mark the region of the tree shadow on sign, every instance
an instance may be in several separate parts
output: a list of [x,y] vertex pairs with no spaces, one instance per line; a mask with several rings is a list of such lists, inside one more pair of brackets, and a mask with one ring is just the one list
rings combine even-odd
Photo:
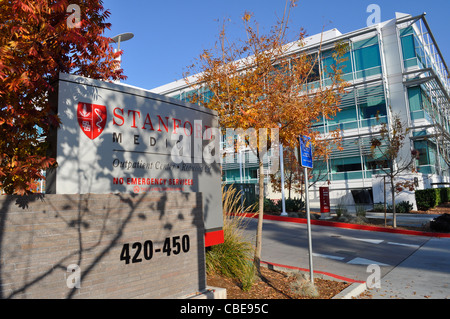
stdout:
[[[84,195],[48,195],[30,196],[25,199],[14,196],[3,197],[1,205],[0,234],[0,256],[5,262],[0,263],[0,298],[96,298],[101,297],[124,298],[130,295],[121,295],[120,289],[111,288],[113,278],[120,267],[120,248],[124,242],[176,235],[181,235],[180,228],[174,225],[178,222],[192,222],[190,230],[191,238],[196,237],[196,242],[191,241],[191,256],[189,260],[196,260],[198,277],[196,281],[192,281],[188,286],[196,285],[190,293],[206,288],[206,278],[204,264],[204,231],[202,215],[201,194],[180,194],[173,196],[150,194],[121,194],[103,195],[88,194]],[[131,232],[127,227],[135,227],[159,215],[166,216],[166,212],[173,209],[173,202],[188,203],[192,208],[172,214],[171,218],[162,217],[159,236],[152,237],[151,230],[139,238],[134,237],[143,230]],[[74,264],[79,265],[81,270],[80,276],[81,288],[66,286],[69,266]],[[96,296],[94,279],[109,281],[110,294]],[[136,292],[135,298],[156,290],[150,282],[147,291]],[[39,245],[44,239],[46,248],[52,247],[57,251],[39,251]],[[26,232],[11,230],[28,224],[31,228]],[[146,267],[147,278],[155,277],[151,273],[153,267]],[[151,201],[155,209],[146,208],[146,201]],[[101,197],[109,198],[110,207],[107,202],[98,202]],[[51,291],[47,289],[56,283],[55,289]],[[20,208],[25,201],[28,208]],[[64,246],[58,244],[64,238]],[[126,267],[122,272],[132,270]],[[20,270],[20,276],[13,273]],[[117,203],[123,203],[120,208]],[[22,244],[17,248],[17,242]],[[91,294],[85,294],[91,289]],[[46,228],[41,226],[47,223]],[[23,268],[17,271],[16,267]]]

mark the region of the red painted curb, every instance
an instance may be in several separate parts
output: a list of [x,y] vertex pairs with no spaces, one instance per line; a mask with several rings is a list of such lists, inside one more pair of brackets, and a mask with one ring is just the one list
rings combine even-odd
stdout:
[[[403,234],[407,235],[426,236],[431,237],[446,238],[450,238],[450,234],[446,233],[425,232],[421,231],[408,230],[388,228],[383,227],[362,225],[346,223],[339,222],[335,222],[319,220],[311,220],[311,224],[316,225],[336,227],[342,228],[382,232]],[[271,215],[264,215],[263,218],[269,220],[306,224],[308,219],[300,218],[288,217]],[[251,214],[252,213],[242,214],[246,217],[253,218],[257,218],[258,214],[257,213]]]
[[[326,272],[320,271],[313,271],[314,274],[320,274],[324,275],[344,281],[351,283],[364,283],[364,281],[360,281],[337,275]],[[309,269],[279,264],[274,263],[270,262],[261,261],[261,263],[268,265],[271,265],[277,267],[284,268],[306,272],[309,272]]]

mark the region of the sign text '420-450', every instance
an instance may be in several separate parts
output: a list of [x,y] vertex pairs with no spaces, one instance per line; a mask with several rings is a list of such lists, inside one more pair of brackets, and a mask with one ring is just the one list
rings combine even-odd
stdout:
[[171,254],[176,255],[189,252],[190,248],[190,239],[188,235],[180,236],[169,237],[165,238],[164,242],[162,247],[155,247],[155,246],[152,240],[148,240],[143,243],[139,242],[129,243],[124,244],[120,256],[120,260],[125,262],[125,264],[134,263],[139,263],[143,261],[143,258],[148,261],[151,260],[154,254],[159,253],[165,254],[166,256],[170,256]]

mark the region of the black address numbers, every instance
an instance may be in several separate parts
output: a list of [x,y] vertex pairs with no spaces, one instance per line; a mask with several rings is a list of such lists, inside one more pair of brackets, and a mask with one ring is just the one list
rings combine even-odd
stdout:
[[120,254],[120,261],[124,261],[125,264],[134,263],[139,263],[144,260],[148,261],[151,260],[154,254],[161,253],[170,256],[171,254],[176,255],[183,253],[187,253],[190,249],[190,239],[188,235],[180,236],[169,237],[165,238],[163,245],[160,247],[155,247],[155,246],[152,240],[148,240],[143,243],[139,242],[135,242],[131,244],[127,243],[123,245],[122,250]]

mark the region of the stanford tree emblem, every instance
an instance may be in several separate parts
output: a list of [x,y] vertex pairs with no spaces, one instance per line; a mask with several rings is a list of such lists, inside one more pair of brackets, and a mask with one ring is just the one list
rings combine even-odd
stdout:
[[79,102],[78,104],[77,115],[78,122],[81,129],[86,135],[88,137],[93,140],[99,136],[103,131],[106,123],[107,115],[106,108],[105,106]]

